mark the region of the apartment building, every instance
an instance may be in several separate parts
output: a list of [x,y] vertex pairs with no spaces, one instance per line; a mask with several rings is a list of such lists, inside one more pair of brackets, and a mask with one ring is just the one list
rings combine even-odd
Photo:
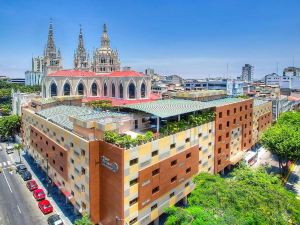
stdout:
[[266,130],[272,123],[272,102],[268,101],[258,100],[255,99],[254,101],[253,116],[253,127],[252,134],[253,132],[252,138],[252,142],[253,144],[257,143],[260,139],[262,132]]
[[[217,173],[237,163],[242,157],[244,152],[250,149],[253,144],[252,138],[253,120],[253,99],[227,98],[204,102],[179,99],[158,100],[148,103],[140,103],[121,106],[117,111],[97,111],[87,107],[81,106],[79,97],[66,96],[49,99],[33,100],[30,106],[22,109],[22,131],[23,141],[29,153],[44,171],[49,164],[49,175],[52,181],[73,204],[78,211],[88,213],[95,224],[112,225],[117,224],[148,224],[152,222],[158,225],[159,217],[164,211],[165,207],[171,206],[180,201],[186,204],[187,196],[194,188],[192,177],[200,172]],[[129,137],[133,140],[137,140],[141,137],[145,137],[150,129],[153,133],[153,137],[145,141],[124,143],[122,137]],[[180,128],[172,130],[167,126],[171,124],[180,124]],[[116,135],[118,140],[110,138],[108,134]]]

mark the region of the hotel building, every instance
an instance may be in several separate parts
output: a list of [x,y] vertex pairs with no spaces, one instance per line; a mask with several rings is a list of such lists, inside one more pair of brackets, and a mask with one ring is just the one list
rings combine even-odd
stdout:
[[[159,100],[119,106],[116,111],[106,111],[96,110],[82,105],[82,97],[61,96],[45,99],[33,100],[29,106],[22,109],[22,130],[23,142],[32,158],[46,171],[48,162],[49,168],[48,173],[54,185],[58,187],[80,213],[87,212],[95,224],[112,225],[116,224],[116,217],[119,224],[141,224],[158,223],[159,217],[164,211],[165,207],[171,206],[180,201],[187,203],[187,196],[194,188],[192,178],[200,172],[219,173],[242,160],[244,153],[254,145],[258,138],[253,136],[257,124],[259,133],[271,123],[271,114],[269,104],[257,104],[253,99],[227,98],[203,102],[180,99]],[[125,135],[133,140],[137,140],[147,134],[150,129],[154,134],[152,138],[138,142],[133,141],[127,144],[109,139],[108,134],[114,134],[120,137]],[[169,123],[185,125],[177,130],[166,129]],[[191,122],[200,117],[201,122]]]

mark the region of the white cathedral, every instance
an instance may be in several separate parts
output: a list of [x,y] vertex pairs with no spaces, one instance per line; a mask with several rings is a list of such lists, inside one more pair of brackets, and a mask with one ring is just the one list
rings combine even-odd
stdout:
[[43,97],[65,96],[72,95],[82,95],[87,99],[107,99],[130,102],[130,100],[137,100],[141,101],[150,99],[151,83],[151,79],[150,77],[138,72],[130,70],[121,71],[118,52],[111,49],[106,25],[103,26],[103,33],[101,39],[101,44],[100,48],[96,49],[93,54],[93,58],[90,62],[89,56],[84,46],[82,29],[80,27],[78,46],[74,54],[74,69],[65,70],[62,66],[62,60],[60,50],[55,48],[54,35],[52,22],[50,22],[47,45],[44,52],[44,78],[42,82],[42,89]]

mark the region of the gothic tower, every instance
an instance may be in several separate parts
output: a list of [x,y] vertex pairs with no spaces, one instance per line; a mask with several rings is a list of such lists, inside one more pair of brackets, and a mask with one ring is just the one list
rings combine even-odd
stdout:
[[100,48],[96,49],[93,54],[92,70],[97,73],[109,73],[115,71],[119,71],[120,69],[120,64],[118,56],[118,52],[111,49],[110,46],[110,41],[108,36],[106,24],[104,24],[103,27],[103,33],[101,39],[101,44]]
[[83,36],[81,27],[80,26],[79,39],[78,46],[74,54],[74,68],[75,70],[79,70],[88,71],[89,69],[89,55],[88,55],[84,46]]
[[44,51],[44,71],[45,75],[46,75],[52,72],[63,69],[62,68],[62,62],[60,50],[56,50],[56,48],[54,40],[54,34],[52,25],[52,21],[50,21],[47,44]]

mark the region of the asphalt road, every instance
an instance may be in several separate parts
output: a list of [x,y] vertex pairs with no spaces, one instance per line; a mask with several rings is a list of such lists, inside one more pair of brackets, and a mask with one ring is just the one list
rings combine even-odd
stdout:
[[0,151],[0,163],[3,168],[0,174],[0,225],[43,225],[47,224],[47,216],[44,216],[39,209],[36,201],[33,197],[31,192],[26,189],[26,184],[19,175],[14,172],[10,172],[8,168],[10,163],[11,164],[15,163],[10,156],[6,154],[4,143],[0,143],[3,148],[3,151]]

